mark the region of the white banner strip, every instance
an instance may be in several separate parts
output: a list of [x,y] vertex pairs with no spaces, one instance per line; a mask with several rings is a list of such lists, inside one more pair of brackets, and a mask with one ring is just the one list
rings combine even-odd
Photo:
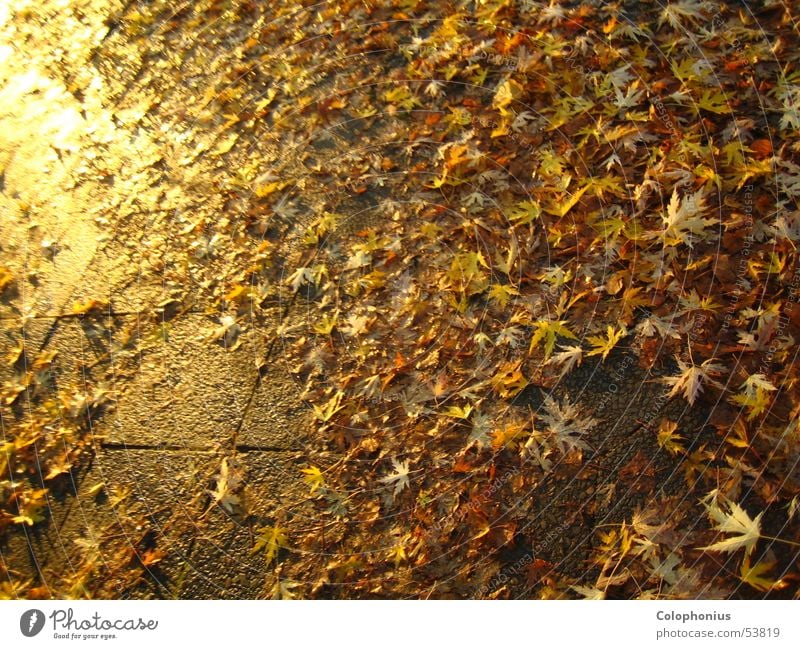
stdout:
[[473,602],[292,601],[286,602],[223,601],[0,601],[0,646],[8,648],[85,646],[130,647],[246,647],[250,646],[405,649],[421,647],[480,647],[517,646],[521,649],[545,646],[618,647],[757,647],[761,648],[800,647],[800,601],[653,601],[633,602],[611,601],[551,602],[547,601]]

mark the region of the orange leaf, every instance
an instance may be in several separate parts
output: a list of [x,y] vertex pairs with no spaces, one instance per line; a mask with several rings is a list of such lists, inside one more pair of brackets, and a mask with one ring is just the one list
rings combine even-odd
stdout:
[[757,154],[757,159],[762,159],[771,156],[773,151],[771,142],[766,139],[756,139],[750,145],[750,149]]

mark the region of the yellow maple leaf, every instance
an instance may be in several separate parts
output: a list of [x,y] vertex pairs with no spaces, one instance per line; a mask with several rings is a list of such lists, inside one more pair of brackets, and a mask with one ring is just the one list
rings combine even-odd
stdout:
[[337,324],[339,312],[337,309],[333,314],[323,314],[318,322],[314,324],[313,329],[315,333],[322,335],[330,335]]
[[312,465],[307,468],[300,471],[304,474],[303,480],[310,488],[310,493],[313,494],[317,491],[323,489],[325,486],[325,480],[321,470],[317,467]]
[[272,181],[274,182],[265,181],[265,182],[255,184],[254,194],[259,198],[265,198],[269,196],[273,193],[286,187],[288,183],[283,181]]
[[484,269],[488,269],[489,267],[481,252],[463,252],[455,255],[448,273],[449,279],[459,286],[459,288],[469,295],[482,292],[488,283]]
[[628,286],[621,297],[622,305],[623,317],[628,323],[633,319],[634,311],[637,307],[650,305],[651,301],[649,297],[640,295],[642,290],[641,287],[632,287]]
[[615,346],[628,332],[623,325],[618,329],[608,324],[606,336],[589,336],[587,339],[592,346],[592,350],[587,353],[587,356],[601,355],[604,361]]
[[315,416],[319,420],[326,423],[340,410],[345,406],[340,405],[343,397],[344,397],[344,392],[338,390],[334,395],[325,405],[321,407],[315,404],[312,404]]
[[729,98],[721,91],[715,91],[707,88],[698,100],[697,105],[700,108],[718,114],[726,114],[731,112],[732,108],[729,102]]
[[733,396],[729,399],[730,402],[748,409],[747,419],[752,420],[767,409],[772,399],[768,394],[776,389],[763,374],[758,373],[749,376],[742,384],[740,393]]
[[85,315],[91,313],[97,313],[107,309],[109,305],[106,301],[91,299],[89,299],[83,302],[79,301],[74,302],[71,312],[74,315]]
[[528,385],[528,380],[524,377],[520,368],[522,361],[512,362],[503,363],[491,380],[491,384],[501,397],[505,398],[516,395]]
[[766,410],[770,404],[771,400],[768,393],[764,390],[759,388],[753,393],[744,393],[733,395],[729,400],[730,402],[748,409],[747,419],[750,421]]
[[396,566],[407,559],[405,548],[403,545],[397,545],[388,551],[387,559],[394,562]]
[[253,548],[253,553],[257,552],[263,549],[266,556],[266,560],[268,565],[276,558],[278,553],[281,548],[286,548],[288,540],[283,529],[277,526],[266,526],[258,529],[259,535]]
[[527,426],[526,423],[514,422],[509,422],[496,429],[491,433],[492,441],[492,446],[494,449],[507,448],[511,447],[525,435]]
[[459,419],[468,419],[473,409],[473,407],[470,403],[462,407],[454,405],[448,407],[444,414],[447,416]]
[[399,86],[385,92],[383,95],[384,100],[394,105],[399,106],[406,110],[410,110],[415,106],[419,104],[419,100],[411,93],[410,89],[404,86]]
[[490,289],[488,296],[491,300],[497,302],[500,307],[503,308],[507,305],[511,297],[512,296],[520,295],[516,289],[509,285],[499,284],[493,284]]
[[48,510],[46,497],[49,492],[47,489],[31,490],[25,494],[19,506],[19,515],[15,516],[11,519],[13,523],[31,526],[44,521]]
[[538,320],[534,325],[535,330],[530,343],[529,353],[533,351],[543,340],[544,342],[545,360],[549,359],[555,346],[556,336],[560,336],[577,340],[577,336],[566,327],[567,321],[563,320],[558,321],[542,320]]
[[520,84],[513,80],[508,79],[498,85],[493,100],[493,107],[499,110],[503,114],[507,113],[507,108],[510,104],[521,96],[523,88]]
[[561,201],[555,202],[549,206],[545,207],[545,211],[559,217],[564,217],[578,202],[584,193],[589,189],[590,185],[587,184],[583,187]]
[[526,225],[538,219],[541,213],[541,207],[537,202],[531,201],[523,201],[514,206],[508,216],[508,219],[519,225]]
[[677,455],[685,452],[686,448],[681,443],[684,439],[682,436],[675,434],[677,427],[677,423],[667,420],[663,420],[660,425],[657,437],[658,446],[664,449],[672,455]]
[[239,137],[238,133],[232,133],[219,143],[217,145],[213,151],[212,149],[211,155],[218,156],[222,155],[230,151],[234,144],[235,144]]
[[788,582],[782,579],[775,580],[765,576],[768,573],[775,567],[775,561],[761,561],[752,566],[751,565],[749,556],[744,559],[740,568],[740,577],[743,582],[758,590],[765,592],[771,590],[781,589],[787,586]]

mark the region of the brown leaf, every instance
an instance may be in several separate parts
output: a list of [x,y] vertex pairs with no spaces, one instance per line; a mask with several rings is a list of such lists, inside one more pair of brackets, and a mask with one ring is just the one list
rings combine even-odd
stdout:
[[655,475],[655,469],[653,464],[643,452],[640,448],[631,460],[619,470],[619,480],[628,483],[632,482],[635,486],[637,491],[649,489],[650,481]]
[[534,559],[526,568],[525,576],[527,585],[532,587],[542,583],[546,585],[553,586],[555,583],[552,577],[554,566],[553,564],[542,559]]

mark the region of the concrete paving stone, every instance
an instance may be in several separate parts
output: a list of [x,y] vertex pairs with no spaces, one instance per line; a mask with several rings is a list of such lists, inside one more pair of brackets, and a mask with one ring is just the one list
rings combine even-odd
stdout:
[[[117,536],[123,546],[142,548],[142,537],[151,529],[156,533],[156,548],[168,551],[164,566],[159,566],[137,591],[137,597],[168,597],[170,585],[161,575],[176,569],[186,560],[191,544],[190,536],[174,537],[165,525],[174,518],[183,516],[193,497],[204,488],[198,477],[214,460],[210,453],[187,453],[160,451],[101,450],[91,463],[76,470],[57,484],[52,482],[47,523],[23,530],[24,534],[9,535],[8,544],[2,552],[8,566],[24,574],[40,576],[43,584],[52,589],[55,596],[61,594],[58,589],[80,570],[84,549],[100,536]],[[99,564],[114,561],[114,556],[105,556],[101,553],[97,560]],[[128,495],[116,504],[115,498],[124,493]],[[96,494],[92,491],[100,484],[104,485]],[[130,519],[124,512],[134,512]]]
[[[280,524],[279,516],[291,518],[294,525],[311,526],[315,520],[314,508],[307,500],[307,487],[302,481],[301,467],[305,466],[302,453],[294,454],[263,452],[250,452],[237,455],[243,478],[242,498],[245,506],[240,516],[230,516],[219,507],[214,507],[208,511],[185,569],[179,596],[186,599],[231,598],[240,599],[251,599],[265,596],[266,577],[272,574],[272,568],[266,565],[264,554],[253,550],[260,526]],[[286,558],[291,561],[291,551],[287,551]]]
[[245,415],[237,437],[237,444],[258,449],[267,449],[288,450],[301,448],[311,428],[311,409],[300,398],[304,388],[289,373],[280,360],[271,360],[253,394],[252,401]]
[[[109,318],[82,320],[75,318],[38,318],[29,321],[22,327],[7,327],[0,335],[2,339],[1,351],[10,354],[13,347],[22,344],[25,350],[24,358],[20,358],[14,365],[7,363],[0,364],[0,382],[13,384],[21,381],[27,371],[34,370],[36,361],[46,359],[48,355],[53,355],[46,368],[36,371],[37,377],[29,394],[38,402],[54,397],[68,397],[79,392],[86,392],[107,380],[107,368],[110,351],[118,334]],[[7,411],[8,416],[25,416],[27,402],[23,394]]]
[[108,242],[99,248],[91,265],[85,269],[79,283],[74,286],[71,292],[68,306],[77,302],[84,303],[91,299],[106,302],[109,306],[109,310],[115,313],[154,313],[157,305],[167,297],[164,279],[159,274],[151,272],[151,268],[145,260],[145,251],[141,250],[140,240],[143,234],[137,230],[140,226],[138,221],[133,220],[122,227],[125,232],[116,234],[116,239]]
[[290,519],[302,521],[315,520],[315,510],[308,500],[308,485],[303,482],[301,470],[307,467],[308,458],[303,451],[287,453],[281,452],[271,452],[251,451],[239,455],[245,472],[247,511],[254,519],[263,522],[269,520],[278,506]]
[[93,260],[96,247],[94,241],[96,234],[93,224],[76,217],[72,220],[54,220],[47,230],[58,231],[58,240],[49,248],[42,247],[42,242],[50,241],[50,235],[38,236],[41,227],[30,230],[26,222],[14,223],[9,219],[0,231],[0,235],[7,242],[4,246],[15,281],[13,297],[9,301],[11,308],[6,314],[57,315],[63,313],[76,286]]
[[113,413],[105,417],[97,433],[105,436],[106,442],[117,444],[148,445],[173,445],[190,448],[198,448],[230,442],[243,416],[257,377],[256,362],[262,353],[260,337],[256,331],[244,331],[240,337],[242,344],[236,349],[228,349],[212,339],[213,330],[220,324],[208,316],[196,314],[185,314],[169,323],[166,338],[142,356],[136,375],[119,387],[120,396]]
[[2,362],[0,362],[0,384],[5,383],[21,372],[23,366],[21,362],[16,366],[12,365],[8,359],[14,349],[18,347],[23,342],[23,331],[17,320],[0,320],[0,357],[2,357]]
[[[100,533],[119,535],[123,545],[140,547],[143,534],[151,529],[155,534],[155,548],[166,551],[167,556],[152,568],[144,584],[137,589],[135,597],[182,598],[255,598],[263,594],[267,571],[263,553],[252,553],[258,528],[272,522],[270,516],[282,506],[294,516],[312,517],[314,509],[291,505],[304,502],[307,488],[301,481],[302,456],[254,452],[236,456],[243,480],[237,491],[245,505],[242,516],[230,516],[217,506],[208,507],[209,499],[205,497],[222,460],[217,453],[156,450],[105,449],[100,451],[89,466],[75,472],[71,480],[66,480],[60,496],[51,496],[48,524],[23,530],[28,534],[9,535],[7,546],[0,549],[3,559],[10,569],[26,575],[40,574],[42,582],[58,594],[57,588],[78,571],[81,564],[81,540],[89,541]],[[112,508],[111,500],[122,491],[129,493],[120,505]],[[101,483],[105,486],[99,495],[92,495],[91,489]],[[122,515],[122,511],[135,512],[136,523]]]
[[[155,314],[161,302],[168,298],[178,298],[184,303],[182,307],[203,310],[214,307],[208,298],[208,291],[200,291],[198,278],[189,279],[185,266],[189,253],[185,248],[186,242],[174,233],[175,223],[165,216],[166,207],[154,205],[151,198],[139,211],[129,206],[125,215],[111,220],[101,229],[99,246],[93,262],[85,271],[72,293],[71,302],[84,302],[89,299],[104,300],[115,313]],[[221,276],[221,270],[210,263],[204,278],[211,284]],[[179,212],[178,201],[185,197],[177,196],[170,203]],[[154,193],[152,188],[144,188],[145,193]]]

